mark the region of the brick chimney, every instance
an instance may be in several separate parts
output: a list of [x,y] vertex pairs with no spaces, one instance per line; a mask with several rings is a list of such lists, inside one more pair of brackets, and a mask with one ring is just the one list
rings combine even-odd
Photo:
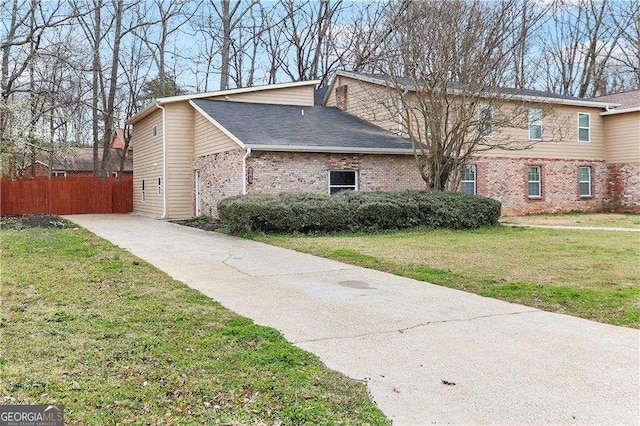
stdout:
[[342,85],[336,88],[336,106],[343,111],[347,111],[347,90],[348,86],[346,85]]

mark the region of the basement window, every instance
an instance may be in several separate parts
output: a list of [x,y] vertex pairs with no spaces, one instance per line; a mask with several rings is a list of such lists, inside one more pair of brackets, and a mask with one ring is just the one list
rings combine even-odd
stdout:
[[144,203],[146,202],[145,185],[145,181],[143,178],[141,181],[141,199],[142,203]]
[[66,177],[66,171],[54,170],[52,173],[52,177]]
[[357,171],[353,170],[330,170],[328,178],[329,188],[329,193],[332,194],[340,191],[349,190],[354,190],[354,191],[358,189],[358,180]]
[[158,191],[158,195],[161,195],[162,193],[162,181],[161,177],[158,177],[158,185],[157,189]]
[[157,127],[155,124],[152,128],[152,135],[153,137],[157,136]]

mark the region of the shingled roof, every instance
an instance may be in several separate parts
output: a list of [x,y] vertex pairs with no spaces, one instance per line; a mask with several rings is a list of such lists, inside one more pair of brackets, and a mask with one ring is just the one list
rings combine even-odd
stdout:
[[632,90],[619,93],[602,96],[591,99],[595,101],[606,102],[614,102],[620,104],[619,109],[624,109],[640,107],[640,90]]
[[203,99],[195,99],[191,101],[204,113],[221,125],[246,146],[256,150],[311,152],[380,153],[388,153],[407,154],[412,152],[410,141],[394,135],[371,123],[332,107],[315,106],[311,107],[207,100]]
[[[554,93],[553,92],[513,88],[500,87],[496,88],[488,89],[485,92],[500,96],[509,99],[517,99],[529,101],[558,103],[572,105],[591,106],[605,108],[608,106],[617,106],[618,104],[613,101],[597,99],[586,99]],[[389,80],[380,74],[374,74],[359,72],[339,70],[336,74],[365,81],[384,86],[390,86]],[[402,88],[410,90],[417,90],[416,81],[410,78],[400,77],[396,79],[398,85]],[[452,93],[461,89],[461,84],[451,81],[449,89]],[[332,84],[336,82],[335,78]]]

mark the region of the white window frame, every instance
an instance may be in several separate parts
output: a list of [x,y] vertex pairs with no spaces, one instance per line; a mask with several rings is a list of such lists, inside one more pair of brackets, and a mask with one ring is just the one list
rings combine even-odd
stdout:
[[[351,189],[358,192],[359,184],[359,175],[358,170],[348,169],[333,169],[327,171],[328,194],[332,194],[331,189],[334,188],[344,188],[344,190]],[[331,185],[331,172],[349,172],[355,174],[355,185]]]
[[[489,105],[482,104],[478,106],[478,130],[481,136],[486,137],[493,137],[493,108]],[[489,121],[484,123],[482,115],[485,110],[489,112]],[[488,125],[488,133],[485,133],[486,129],[483,127]]]
[[[591,121],[590,116],[592,115],[589,113],[584,113],[580,112],[582,113],[578,113],[578,141],[583,143],[587,143],[591,141],[591,131],[590,127]],[[586,116],[588,120],[588,126],[584,127],[583,128],[580,124],[580,120],[581,116]],[[586,140],[582,140],[580,134],[581,129],[582,130],[587,130],[588,134],[587,136],[588,136]]]
[[111,172],[111,177],[116,178],[118,178],[118,172]]
[[[536,165],[527,166],[527,194],[528,198],[537,199],[542,198],[542,166]],[[532,168],[536,168],[538,171],[538,180],[531,180],[530,176],[530,172]],[[530,186],[536,182],[538,186],[538,195],[532,195],[530,191]]]
[[[463,173],[461,181],[461,192],[464,193],[472,195],[476,195],[477,193],[477,166],[472,164],[473,165],[465,165],[463,169]],[[469,168],[473,170],[473,180],[466,180],[464,179],[466,170],[469,169]],[[471,183],[469,182],[473,183],[473,191],[472,193],[466,192],[464,192],[464,184],[467,183]]]
[[157,186],[158,195],[162,195],[162,178],[160,177],[159,176],[157,182],[158,188]]
[[141,201],[142,203],[146,203],[145,183],[145,179],[142,179],[141,182]]
[[[538,108],[530,108],[528,114],[528,124],[529,140],[543,140],[543,114],[542,109]],[[532,137],[532,129],[535,127],[539,127],[540,131],[540,137],[538,138]],[[536,117],[532,117],[533,113],[535,113]]]
[[57,170],[53,170],[51,176],[54,177],[66,177],[67,175],[66,171]]
[[[592,171],[590,166],[581,166],[578,171],[579,191],[579,196],[583,198],[587,198],[592,197]],[[582,170],[584,169],[588,170],[589,177],[588,180],[582,180]],[[588,194],[583,194],[582,191],[582,184],[584,184],[585,183],[589,184],[588,185]]]
[[155,137],[157,136],[157,125],[154,125],[152,128],[152,136]]

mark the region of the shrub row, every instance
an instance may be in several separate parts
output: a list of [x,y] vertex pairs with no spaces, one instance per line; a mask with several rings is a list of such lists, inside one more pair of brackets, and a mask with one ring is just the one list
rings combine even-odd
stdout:
[[384,192],[367,192],[343,191],[330,196],[306,193],[284,193],[276,195],[261,195],[237,196],[224,199],[218,203],[218,213],[223,226],[228,228],[232,233],[251,232],[323,232],[396,229],[424,226],[436,228],[441,227],[457,229],[464,229],[495,225],[500,215],[501,206],[499,202],[485,197],[455,193],[426,191]]

